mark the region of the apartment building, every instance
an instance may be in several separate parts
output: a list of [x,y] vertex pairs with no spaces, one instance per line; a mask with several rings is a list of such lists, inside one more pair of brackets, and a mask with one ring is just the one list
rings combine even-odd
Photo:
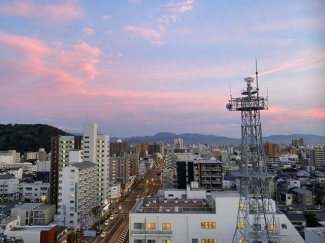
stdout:
[[51,186],[50,189],[50,203],[58,207],[59,176],[62,176],[62,170],[69,162],[69,151],[74,150],[82,150],[82,136],[56,136],[51,138],[51,163],[50,168],[51,166],[50,181]]
[[89,162],[77,162],[75,163],[71,163],[65,166],[62,171],[62,182],[58,185],[62,188],[60,192],[59,203],[58,209],[60,217],[60,225],[68,227],[73,229],[77,229],[91,224],[94,220],[94,216],[92,211],[97,205],[97,197],[98,191],[96,185],[97,175],[97,167],[95,163]]
[[177,188],[177,169],[173,166],[169,165],[165,167],[164,168],[162,172],[162,188]]
[[[11,155],[12,159],[10,158],[11,159],[7,158],[14,163],[19,163],[20,161],[20,153],[18,152],[15,151],[17,150],[9,150],[7,151],[0,151],[0,158],[1,156],[8,157],[6,156],[10,157]],[[1,158],[0,161],[1,163]]]
[[[159,195],[149,198],[142,198],[138,200],[130,212],[129,217],[129,243],[170,243],[174,242],[181,243],[206,243],[231,242],[236,228],[239,196],[238,192],[229,192],[215,191],[211,193],[211,196],[207,196],[205,189],[192,189],[188,186],[186,189],[176,190],[167,189],[159,191]],[[278,211],[269,209],[275,214],[277,225],[272,225],[272,229],[279,229],[281,236],[281,243],[288,242],[303,243],[304,241],[297,231],[285,215]],[[272,200],[273,209],[275,209],[275,204]],[[250,215],[253,219],[254,214]]]
[[109,164],[110,144],[108,135],[98,135],[98,124],[84,124],[84,130],[83,141],[84,145],[83,149],[84,153],[84,162],[94,162],[97,166],[97,172],[96,181],[94,185],[97,190],[97,201],[98,205],[104,205],[105,200],[109,199],[108,198],[109,182],[110,181],[109,174]]
[[210,191],[218,190],[222,190],[222,163],[215,159],[205,160],[181,161],[176,161],[177,167],[177,189],[185,189],[187,185],[194,181],[198,182],[201,187],[206,189]]
[[22,194],[22,201],[27,202],[32,202],[37,203],[41,202],[43,203],[48,202],[49,196],[50,187],[50,183],[44,183],[41,181],[37,181],[33,182],[23,182],[19,184]]
[[311,165],[316,167],[324,167],[325,165],[325,148],[324,146],[322,147],[317,147],[312,150],[311,151],[310,157]]
[[19,192],[18,188],[19,180],[13,176],[8,174],[4,175],[0,175],[0,198],[8,202],[15,201],[19,199]]

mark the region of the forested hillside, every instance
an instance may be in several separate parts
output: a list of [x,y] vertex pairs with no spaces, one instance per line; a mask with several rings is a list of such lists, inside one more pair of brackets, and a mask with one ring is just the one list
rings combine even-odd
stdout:
[[51,142],[51,136],[63,135],[67,134],[58,128],[47,125],[39,124],[7,124],[9,125],[0,124],[0,151],[9,150],[16,150],[21,153],[28,151],[32,151],[36,152],[40,148],[45,148],[46,152],[50,152]]

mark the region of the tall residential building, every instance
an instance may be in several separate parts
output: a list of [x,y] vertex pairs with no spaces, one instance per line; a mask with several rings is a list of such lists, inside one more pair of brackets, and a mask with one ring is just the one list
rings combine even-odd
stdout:
[[181,138],[176,138],[178,139],[174,139],[174,148],[177,149],[183,149],[183,139]]
[[311,150],[310,157],[310,161],[312,166],[319,167],[324,167],[325,165],[325,147],[316,147],[315,149]]
[[0,156],[12,156],[12,159],[13,163],[20,163],[20,153],[18,152],[15,151],[17,150],[9,150],[7,151],[0,151]]
[[100,204],[104,205],[105,200],[108,198],[109,182],[110,181],[109,176],[109,164],[110,144],[108,135],[98,135],[98,124],[84,124],[84,133],[83,137],[84,143],[84,161],[92,162],[96,164],[98,169],[97,170],[97,182],[95,183],[97,190],[97,201],[100,206]]
[[148,147],[148,154],[151,155],[157,153],[163,154],[164,146],[163,144],[157,143],[152,143],[154,144],[149,144]]
[[195,160],[191,161],[177,161],[177,189],[186,189],[187,185],[194,181],[199,182],[200,187],[210,191],[218,190],[222,190],[222,162],[215,160]]
[[77,162],[75,163],[71,163],[63,168],[62,175],[62,183],[59,183],[65,186],[62,189],[62,199],[59,204],[60,225],[75,229],[84,227],[93,223],[95,219],[92,210],[97,207],[97,198],[93,196],[97,194],[97,189],[94,185],[96,184],[97,176],[97,167],[95,163],[89,162]]
[[292,146],[298,148],[300,146],[304,146],[304,143],[303,138],[298,139],[300,140],[296,139],[298,140],[292,140]]
[[123,156],[125,152],[126,153],[130,153],[130,143],[128,142],[113,142],[111,143],[110,144],[110,156],[114,155],[117,156]]
[[44,148],[40,148],[38,154],[38,160],[41,161],[46,161],[47,159],[47,154]]
[[50,186],[51,184],[49,199],[51,204],[58,206],[58,194],[59,174],[63,175],[62,174],[62,169],[65,165],[69,163],[69,150],[82,150],[82,136],[56,136],[51,138],[51,163]]
[[271,156],[272,157],[276,156],[279,152],[277,146],[277,144],[274,144],[267,142],[264,145],[264,151],[267,156]]

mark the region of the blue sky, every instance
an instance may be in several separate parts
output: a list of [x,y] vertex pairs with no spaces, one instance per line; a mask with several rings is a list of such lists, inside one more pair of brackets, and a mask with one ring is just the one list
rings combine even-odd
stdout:
[[324,91],[325,49],[324,41],[325,19],[324,15],[325,5],[323,1],[202,1],[195,0],[173,1],[133,0],[106,1],[56,1],[18,0],[0,2],[0,85],[2,92],[0,99],[1,123],[43,123],[80,132],[87,113],[89,122],[97,122],[105,133],[114,136],[151,135],[161,131],[180,133],[188,132],[240,137],[240,113],[226,111],[225,106],[229,98],[229,88],[231,84],[233,96],[240,96],[240,90],[245,84],[242,79],[255,74],[255,58],[258,58],[261,94],[265,95],[268,87],[270,110],[262,112],[263,130],[264,135],[301,133],[325,135],[325,110]]

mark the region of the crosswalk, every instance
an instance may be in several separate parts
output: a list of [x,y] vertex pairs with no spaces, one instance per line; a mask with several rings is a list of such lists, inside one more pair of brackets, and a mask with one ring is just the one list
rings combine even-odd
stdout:
[[123,243],[125,240],[126,236],[128,233],[129,226],[127,225],[124,229],[119,238],[117,242],[115,243]]

